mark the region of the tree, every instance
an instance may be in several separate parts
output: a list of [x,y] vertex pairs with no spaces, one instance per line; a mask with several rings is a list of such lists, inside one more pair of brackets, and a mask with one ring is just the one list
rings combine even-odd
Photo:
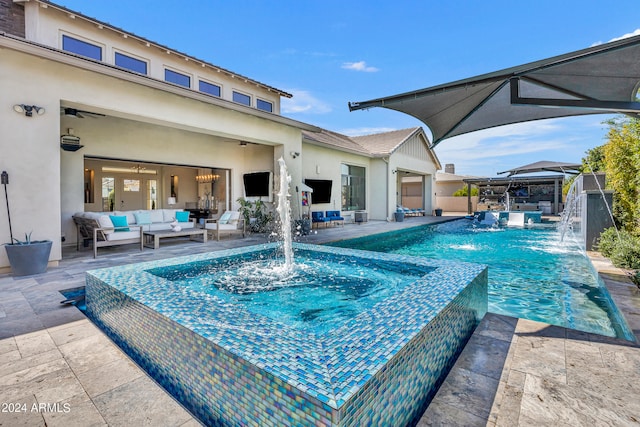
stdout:
[[602,153],[604,157],[604,167],[607,177],[607,187],[614,189],[614,212],[617,220],[623,228],[634,234],[640,234],[640,121],[636,119],[629,119],[625,120],[613,120],[609,122],[608,142],[603,146]]
[[[467,184],[460,189],[456,190],[452,195],[452,196],[459,197],[466,197],[468,194],[468,189]],[[474,186],[472,186],[471,191],[471,196],[478,196],[479,192],[478,188]]]

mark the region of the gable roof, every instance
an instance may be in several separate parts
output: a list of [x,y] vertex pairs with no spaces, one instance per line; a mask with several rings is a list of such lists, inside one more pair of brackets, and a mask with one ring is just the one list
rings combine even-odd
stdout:
[[367,155],[372,154],[363,147],[355,142],[348,136],[324,129],[320,129],[319,132],[302,131],[303,141],[317,145],[326,145],[345,151],[353,152],[358,154]]
[[[386,157],[392,154],[413,136],[424,132],[421,127],[410,128],[368,135],[349,137],[349,136],[323,129],[318,132],[302,131],[303,137],[303,141],[309,143],[317,145],[325,145],[345,151],[347,151],[371,157]],[[441,166],[434,152],[428,146],[428,141],[425,147],[437,165]]]
[[410,128],[375,134],[352,137],[352,140],[366,148],[373,156],[387,156],[391,154],[410,138],[421,130],[420,126],[419,127]]

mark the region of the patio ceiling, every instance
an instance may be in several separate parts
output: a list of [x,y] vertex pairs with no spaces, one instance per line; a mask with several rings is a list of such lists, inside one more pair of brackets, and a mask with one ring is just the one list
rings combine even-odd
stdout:
[[412,115],[426,124],[432,132],[433,138],[432,147],[447,138],[487,128],[535,120],[592,114],[617,113],[640,117],[640,102],[635,102],[640,82],[640,36],[635,36],[542,60],[474,77],[411,92],[360,102],[349,102],[350,111],[378,107],[383,107]]

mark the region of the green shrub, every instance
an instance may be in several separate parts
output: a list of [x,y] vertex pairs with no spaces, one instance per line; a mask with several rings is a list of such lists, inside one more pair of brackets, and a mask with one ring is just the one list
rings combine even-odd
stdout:
[[631,280],[636,284],[636,286],[640,287],[640,270],[636,270],[634,274],[631,276]]
[[618,238],[618,234],[615,227],[611,227],[604,230],[600,235],[597,244],[595,245],[597,250],[605,257],[610,257],[617,244]]
[[[462,188],[455,191],[452,195],[452,196],[457,197],[466,197],[468,194],[468,188],[467,186],[463,186]],[[479,189],[476,187],[472,187],[471,190],[471,196],[478,196],[479,194]]]
[[610,258],[613,264],[618,267],[637,270],[640,269],[640,238],[631,234],[625,230],[619,230],[619,239],[615,229],[612,227],[601,233],[597,246],[597,250],[601,252],[603,256]]

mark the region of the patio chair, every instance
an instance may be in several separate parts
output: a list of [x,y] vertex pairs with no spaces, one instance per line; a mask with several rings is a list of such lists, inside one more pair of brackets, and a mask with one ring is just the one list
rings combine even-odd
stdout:
[[[321,224],[321,223],[325,224],[325,228],[327,225],[330,221],[330,219],[324,216],[323,212],[319,211],[313,211],[312,214],[312,225],[315,224]],[[318,225],[316,225],[317,229]]]
[[241,234],[244,239],[246,233],[244,217],[237,211],[226,211],[219,219],[205,219],[205,228],[209,234],[215,236],[216,240],[220,240],[220,235],[224,233],[229,235],[236,234]]
[[330,223],[341,223],[342,226],[344,226],[344,217],[340,216],[340,211],[326,211],[326,219],[329,219]]

